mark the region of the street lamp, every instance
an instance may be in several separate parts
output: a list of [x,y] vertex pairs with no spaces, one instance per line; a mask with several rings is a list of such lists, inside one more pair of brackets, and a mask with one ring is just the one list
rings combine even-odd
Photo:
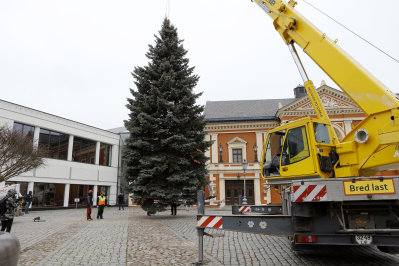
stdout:
[[257,152],[257,148],[258,148],[256,144],[255,143],[253,147],[255,154],[255,158],[254,162],[258,162]]
[[244,192],[242,204],[245,205],[247,205],[246,190],[246,172],[248,164],[245,159],[242,164],[243,169],[244,173]]
[[220,157],[219,162],[222,163],[223,163],[222,156],[222,154],[223,148],[221,144],[219,146],[219,151]]

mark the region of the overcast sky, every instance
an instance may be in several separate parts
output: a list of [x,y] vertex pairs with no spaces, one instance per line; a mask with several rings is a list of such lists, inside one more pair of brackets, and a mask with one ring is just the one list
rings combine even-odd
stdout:
[[[119,127],[127,117],[126,98],[131,96],[128,88],[135,88],[131,74],[134,67],[147,65],[148,61],[145,56],[149,44],[153,44],[167,11],[167,0],[107,0],[0,0],[0,99],[104,129]],[[293,88],[302,82],[288,49],[272,26],[272,21],[257,5],[249,0],[170,0],[169,17],[178,30],[179,38],[184,40],[183,45],[188,52],[187,56],[200,79],[195,91],[204,93],[198,101],[203,105],[208,101],[256,99],[293,98]],[[398,59],[399,55],[399,20],[396,15],[399,8],[399,0],[386,0],[378,5],[372,0],[353,1],[343,0],[326,1],[306,0]],[[303,15],[332,39],[339,39],[337,43],[394,92],[399,92],[399,64],[379,52],[310,7],[303,0],[298,0],[297,8]],[[313,62],[303,55],[306,71],[317,87],[322,80],[326,80],[328,85],[338,88]]]

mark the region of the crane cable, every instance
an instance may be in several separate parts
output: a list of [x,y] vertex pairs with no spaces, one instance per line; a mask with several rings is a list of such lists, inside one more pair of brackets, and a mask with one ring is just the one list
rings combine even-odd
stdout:
[[305,0],[302,1],[304,2],[316,10],[330,19],[344,28],[356,36],[364,41],[390,58],[398,63],[399,63],[399,60],[395,58],[375,45],[350,29],[330,16],[324,12],[314,6]]
[[168,19],[170,19],[170,0],[166,0],[166,12],[165,13],[167,14],[165,14]]

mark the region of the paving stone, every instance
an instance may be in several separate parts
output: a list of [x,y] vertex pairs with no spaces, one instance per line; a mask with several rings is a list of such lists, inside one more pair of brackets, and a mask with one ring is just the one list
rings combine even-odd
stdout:
[[[85,221],[85,209],[77,209],[42,211],[33,211],[28,215],[16,218],[11,232],[19,238],[22,250],[20,258],[20,265],[190,265],[198,260],[198,239],[196,227],[196,208],[178,209],[178,216],[171,216],[169,211],[157,214],[149,217],[139,207],[132,207],[120,212],[117,208],[106,208],[103,220]],[[204,237],[204,257],[208,265],[399,265],[399,256],[382,253],[371,247],[323,247],[303,252],[292,252],[287,238],[254,234],[226,231],[214,229],[206,229],[207,233],[224,235],[216,238]],[[221,214],[219,210],[207,209],[207,214]],[[31,219],[39,215],[44,222],[35,222]]]

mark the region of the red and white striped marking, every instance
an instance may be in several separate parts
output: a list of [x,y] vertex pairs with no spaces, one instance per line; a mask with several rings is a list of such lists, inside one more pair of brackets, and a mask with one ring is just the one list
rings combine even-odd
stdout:
[[199,227],[218,228],[223,228],[223,220],[221,216],[200,216],[200,218],[198,220],[197,224]]
[[309,202],[322,201],[326,201],[327,199],[327,192],[326,185],[299,185],[297,186],[293,186],[293,190],[292,199],[293,202]]
[[247,213],[251,212],[251,210],[249,206],[243,206],[239,207],[239,212],[243,213]]

